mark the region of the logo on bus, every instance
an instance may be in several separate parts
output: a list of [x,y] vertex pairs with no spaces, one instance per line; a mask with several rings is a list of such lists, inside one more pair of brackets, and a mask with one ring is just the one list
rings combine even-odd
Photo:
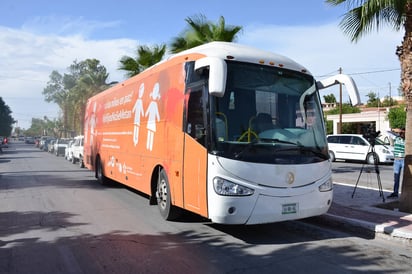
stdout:
[[293,184],[295,179],[294,173],[290,172],[288,172],[286,180],[289,185]]

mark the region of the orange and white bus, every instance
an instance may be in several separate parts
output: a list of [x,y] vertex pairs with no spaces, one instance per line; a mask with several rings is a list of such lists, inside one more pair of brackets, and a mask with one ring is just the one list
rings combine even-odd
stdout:
[[86,167],[94,171],[97,179],[103,184],[110,179],[121,183],[148,195],[150,203],[158,205],[161,215],[167,220],[175,219],[182,208],[205,217],[216,223],[231,224],[257,224],[304,218],[325,213],[331,205],[333,193],[331,170],[320,98],[318,90],[338,83],[344,83],[354,105],[360,100],[357,89],[350,77],[341,74],[319,82],[303,67],[289,58],[233,43],[213,42],[174,55],[139,74],[89,99],[87,104],[84,133],[84,162]]

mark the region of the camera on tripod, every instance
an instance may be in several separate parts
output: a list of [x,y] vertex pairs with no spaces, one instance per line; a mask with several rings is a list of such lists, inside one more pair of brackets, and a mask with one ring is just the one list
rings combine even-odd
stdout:
[[363,137],[368,140],[369,143],[373,146],[374,146],[376,142],[376,137],[377,139],[378,135],[379,137],[381,132],[379,131],[375,131],[372,126],[373,125],[370,125],[366,127],[362,127],[362,129]]
[[[374,162],[375,172],[377,176],[379,190],[380,196],[383,200],[383,202],[385,202],[385,198],[384,198],[381,180],[380,176],[380,172],[377,158],[374,147],[376,142],[376,138],[380,135],[380,131],[375,131],[372,123],[368,126],[363,126],[362,129],[362,134],[365,139],[367,139],[370,144],[369,150],[370,149],[374,159]],[[352,198],[353,198],[358,185],[359,179],[363,171],[364,165],[362,165],[355,187],[352,194]]]

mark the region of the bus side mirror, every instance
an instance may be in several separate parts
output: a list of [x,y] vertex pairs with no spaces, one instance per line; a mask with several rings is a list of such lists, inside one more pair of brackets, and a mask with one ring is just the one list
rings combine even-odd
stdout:
[[353,106],[359,105],[361,102],[359,93],[356,85],[352,78],[350,76],[343,74],[338,74],[325,79],[321,80],[316,83],[319,90],[322,89],[338,84],[344,84],[349,95],[351,101]]
[[219,58],[215,57],[206,57],[196,60],[195,65],[195,71],[198,72],[204,69],[209,69],[209,94],[218,97],[223,97],[225,91],[226,85],[227,66],[225,61]]

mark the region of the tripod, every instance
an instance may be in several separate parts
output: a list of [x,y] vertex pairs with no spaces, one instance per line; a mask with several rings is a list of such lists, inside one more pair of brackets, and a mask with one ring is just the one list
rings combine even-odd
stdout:
[[[373,141],[368,150],[368,153],[370,149],[371,151],[373,156],[373,160],[374,164],[375,172],[377,176],[378,185],[380,197],[382,197],[384,203],[385,201],[385,199],[383,191],[382,186],[380,175],[380,173],[377,156],[375,152],[374,146],[374,142]],[[352,198],[353,198],[358,185],[359,180],[364,168],[365,164],[363,164],[361,169],[352,194]]]

